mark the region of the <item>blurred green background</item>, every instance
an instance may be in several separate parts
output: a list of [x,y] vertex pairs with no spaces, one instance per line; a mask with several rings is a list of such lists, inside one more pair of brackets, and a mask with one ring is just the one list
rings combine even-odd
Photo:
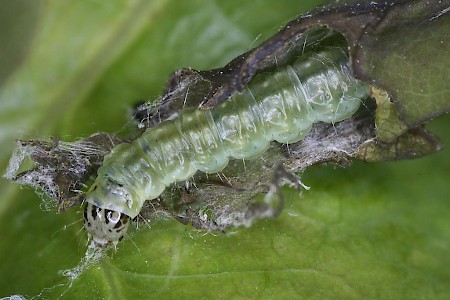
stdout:
[[[153,298],[256,298],[359,299],[363,298],[446,299],[450,298],[450,256],[450,203],[450,124],[448,115],[431,122],[428,127],[442,138],[445,149],[438,153],[418,160],[373,164],[356,163],[347,169],[335,169],[331,167],[312,168],[305,173],[302,181],[313,187],[300,198],[294,190],[290,193],[286,210],[276,219],[259,221],[250,228],[241,228],[229,234],[206,234],[172,221],[159,221],[143,227],[120,245],[118,250],[84,273],[71,284],[57,272],[76,266],[84,255],[86,238],[82,228],[81,211],[76,209],[60,215],[42,209],[40,198],[32,191],[0,179],[0,297],[16,294],[54,299],[62,295],[62,299],[105,298],[142,299]],[[268,37],[295,16],[317,5],[321,1],[257,0],[244,2],[236,0],[223,1],[125,0],[46,1],[1,0],[0,8],[0,168],[5,169],[16,139],[59,136],[68,141],[99,131],[122,134],[130,128],[129,108],[138,100],[156,98],[161,92],[170,73],[181,67],[207,69],[220,66]]]

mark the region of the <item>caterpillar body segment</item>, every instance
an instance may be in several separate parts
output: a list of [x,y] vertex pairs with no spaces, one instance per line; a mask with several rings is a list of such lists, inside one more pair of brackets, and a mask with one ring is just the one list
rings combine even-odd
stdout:
[[[337,122],[349,118],[359,108],[361,101],[369,96],[369,87],[352,76],[346,53],[340,48],[330,48],[317,53],[312,52],[304,54],[291,64],[278,67],[275,71],[258,75],[246,86],[242,93],[236,95],[209,110],[190,108],[182,110],[179,117],[147,129],[142,136],[131,143],[118,145],[104,159],[103,166],[99,168],[97,178],[86,195],[87,209],[115,211],[132,219],[138,215],[145,201],[159,196],[167,186],[175,182],[187,180],[197,172],[216,173],[226,167],[230,158],[247,159],[259,156],[267,149],[271,140],[283,143],[294,143],[300,140],[308,133],[315,122]],[[104,237],[109,235],[102,231],[106,226],[85,226],[90,235]],[[122,232],[111,234],[109,242],[115,244],[125,234],[127,226]],[[101,222],[106,219],[99,218],[93,221]]]

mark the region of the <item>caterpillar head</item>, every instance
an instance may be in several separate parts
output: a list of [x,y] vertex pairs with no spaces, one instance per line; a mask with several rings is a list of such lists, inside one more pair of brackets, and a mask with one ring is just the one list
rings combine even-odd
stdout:
[[135,211],[128,203],[132,203],[130,193],[123,185],[113,180],[108,176],[98,176],[96,180],[85,194],[85,199],[86,205],[84,215],[84,226],[89,236],[93,241],[96,246],[105,247],[112,245],[116,246],[118,242],[122,240],[128,229],[131,219],[136,216]]
[[116,246],[119,241],[121,241],[126,233],[130,223],[130,217],[122,213],[107,209],[103,209],[91,203],[87,203],[84,213],[84,226],[89,235],[97,246],[102,247],[106,247],[112,245]]

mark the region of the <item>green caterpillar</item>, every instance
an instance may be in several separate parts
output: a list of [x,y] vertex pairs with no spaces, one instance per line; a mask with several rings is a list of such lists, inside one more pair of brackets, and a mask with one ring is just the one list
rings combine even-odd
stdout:
[[357,80],[352,75],[347,54],[340,48],[328,48],[317,53],[313,52],[304,53],[291,64],[280,66],[274,71],[263,73],[257,76],[239,93],[209,110],[190,108],[182,110],[178,118],[147,129],[142,136],[132,142],[118,145],[104,159],[103,166],[98,169],[98,176],[86,194],[85,227],[97,245],[104,246],[116,243],[123,238],[131,219],[138,215],[145,201],[156,198],[172,183],[187,180],[197,172],[216,173],[226,167],[230,158],[241,159],[249,159],[262,155],[272,140],[281,143],[296,143],[308,134],[314,122],[337,122],[349,118],[359,107],[362,100],[368,97],[370,90],[368,85]]

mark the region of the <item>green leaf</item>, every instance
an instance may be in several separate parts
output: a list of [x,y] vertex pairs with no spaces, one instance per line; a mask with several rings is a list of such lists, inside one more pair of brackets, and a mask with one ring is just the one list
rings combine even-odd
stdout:
[[[360,44],[371,51],[362,51],[358,58],[362,62],[361,71],[364,77],[374,78],[374,84],[379,87],[384,88],[389,92],[395,102],[398,115],[403,122],[410,127],[416,126],[439,115],[450,111],[450,80],[449,76],[450,56],[450,46],[448,42],[450,34],[449,4],[444,1],[413,1],[413,3],[408,2],[391,11],[376,28],[373,33],[363,37]],[[389,131],[390,129],[387,124],[383,130]]]
[[[30,190],[23,190],[1,178],[0,185],[0,225],[3,229],[0,250],[0,297],[17,294],[50,298],[98,298],[252,298],[448,298],[450,233],[448,169],[450,153],[446,150],[420,160],[378,164],[357,163],[346,169],[321,168],[307,171],[302,180],[313,188],[299,198],[295,190],[288,193],[286,210],[276,219],[259,221],[249,228],[240,228],[226,234],[206,234],[172,221],[158,221],[142,227],[120,244],[117,252],[110,254],[71,283],[57,272],[76,267],[85,254],[86,237],[82,229],[82,212],[75,209],[60,215],[41,209],[39,198]],[[30,29],[36,28],[30,48],[29,41],[22,41],[28,54],[23,61],[11,59],[16,68],[3,83],[0,98],[0,162],[4,170],[16,138],[45,138],[52,135],[71,140],[99,131],[126,133],[129,109],[138,99],[158,97],[170,72],[182,67],[208,69],[220,66],[261,41],[255,38],[261,33],[268,36],[298,14],[318,4],[314,1],[243,1],[116,1],[50,1],[17,10],[16,14],[37,16],[37,26],[30,17]],[[447,146],[450,142],[449,117],[445,116],[430,125]]]

